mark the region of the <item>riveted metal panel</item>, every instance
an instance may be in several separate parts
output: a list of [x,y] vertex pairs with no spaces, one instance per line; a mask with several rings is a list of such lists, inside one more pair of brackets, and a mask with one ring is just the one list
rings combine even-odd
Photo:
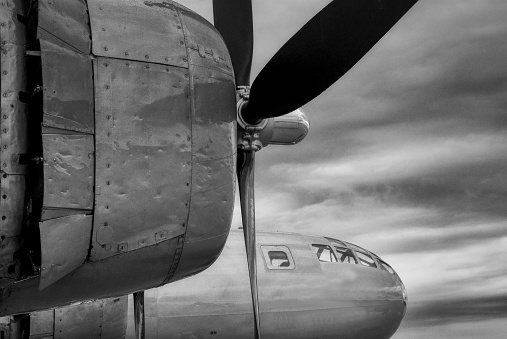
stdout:
[[22,226],[24,210],[25,190],[25,176],[21,175],[8,175],[4,173],[0,179],[1,186],[0,189],[0,250],[0,285],[5,285],[18,277],[19,271],[19,261],[14,258],[14,253],[21,247],[21,241],[20,237]]
[[17,14],[21,13],[20,4],[12,2],[2,2],[1,11],[0,25],[1,41],[1,113],[0,117],[1,135],[1,170],[7,173],[16,174],[22,174],[26,173],[26,166],[19,165],[19,153],[26,153],[27,143],[27,127],[26,123],[27,107],[18,100],[18,93],[21,91],[26,91],[27,85],[26,79],[25,58],[25,49],[24,45],[26,42],[25,31],[25,27],[17,18]]
[[17,19],[17,14],[24,14],[24,1],[3,0],[0,5],[1,67],[1,103],[0,126],[0,167],[1,171],[0,184],[0,286],[7,285],[19,277],[19,271],[20,261],[14,258],[14,253],[19,250],[21,243],[20,237],[23,219],[25,196],[25,180],[26,166],[19,165],[19,153],[26,153],[27,143],[26,106],[18,101],[18,92],[26,91],[27,85],[26,79],[25,56],[26,33],[24,25]]
[[[90,54],[90,38],[89,21],[86,4],[84,0],[39,0],[39,14],[38,18],[39,32],[45,39],[51,39],[55,42],[60,41],[65,43],[85,54]],[[42,33],[40,29],[47,31]]]
[[91,210],[93,205],[94,167],[94,143],[93,136],[83,134],[79,135],[59,134],[42,134],[43,143],[44,163],[44,193],[43,208],[62,208]]
[[93,44],[91,49],[95,55],[165,64],[183,67],[188,67],[186,50],[184,44],[184,38],[179,16],[172,1],[157,2],[153,1],[118,0],[88,0],[90,14]]
[[46,221],[39,224],[41,243],[41,277],[39,287],[39,291],[52,284],[71,272],[83,263],[87,257],[92,227],[92,216],[86,215],[73,215],[56,219]]
[[21,226],[23,218],[25,193],[25,176],[17,175],[11,175],[3,174],[0,180],[1,186],[0,208],[1,220],[0,237],[10,237],[18,235],[21,233]]
[[230,227],[234,202],[235,185],[236,133],[236,103],[234,79],[229,75],[208,68],[196,67],[191,67],[192,75],[194,118],[192,129],[193,140],[192,147],[192,202],[189,220],[189,227],[186,237],[186,242],[198,241],[215,237],[228,232]]
[[212,68],[226,73],[232,76],[233,69],[226,45],[215,27],[203,18],[195,13],[183,7],[179,7],[179,11],[181,15],[186,40],[186,44],[189,57],[189,63],[193,65]]
[[185,232],[189,206],[191,171],[191,130],[188,70],[174,67],[123,60],[99,58],[95,61],[96,97],[96,149],[97,153],[96,196],[92,258],[94,260],[152,245],[160,241],[172,238]]
[[93,85],[93,72],[91,60],[88,55],[77,53],[65,47],[60,46],[49,41],[40,40],[42,63],[44,94],[44,100],[43,107],[44,111],[43,124],[46,126],[89,133],[94,133],[94,108]]

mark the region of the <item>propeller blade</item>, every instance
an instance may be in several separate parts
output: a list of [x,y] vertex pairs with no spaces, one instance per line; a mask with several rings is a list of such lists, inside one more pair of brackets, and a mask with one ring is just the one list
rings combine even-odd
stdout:
[[280,116],[295,110],[315,98],[335,82],[358,62],[418,0],[334,0],[307,23],[278,51],[262,70],[255,80],[251,88],[249,103],[241,114],[247,123],[255,123],[262,119]]
[[145,322],[144,299],[144,291],[139,292],[135,292],[133,295],[134,303],[134,315],[135,329],[136,339],[145,339]]
[[250,85],[250,74],[252,61],[253,47],[253,31],[252,0],[213,0],[214,25],[223,37],[229,51],[235,74],[236,82],[236,86],[246,86]]
[[260,325],[259,308],[257,278],[256,249],[255,216],[254,185],[255,151],[247,151],[238,149],[238,170],[239,188],[241,207],[243,227],[251,288],[253,306],[254,322],[255,338],[260,338]]

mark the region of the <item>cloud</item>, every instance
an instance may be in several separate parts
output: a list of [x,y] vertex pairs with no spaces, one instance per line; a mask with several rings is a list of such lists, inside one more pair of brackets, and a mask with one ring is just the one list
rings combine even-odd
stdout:
[[[257,154],[256,188],[257,224],[258,229],[320,234],[353,242],[375,252],[392,264],[406,284],[409,294],[409,312],[395,338],[496,338],[504,336],[506,311],[507,282],[504,259],[507,254],[507,119],[507,2],[503,0],[421,0],[355,67],[324,93],[304,107],[311,123],[310,134],[301,144],[290,147],[269,146]],[[282,0],[254,0],[255,52],[253,77],[289,37],[330,1]],[[240,210],[236,207],[233,228],[240,225]]]

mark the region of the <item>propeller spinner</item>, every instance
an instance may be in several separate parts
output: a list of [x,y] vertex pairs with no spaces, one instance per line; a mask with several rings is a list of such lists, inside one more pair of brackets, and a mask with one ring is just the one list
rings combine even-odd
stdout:
[[[256,263],[254,183],[255,153],[263,146],[259,141],[259,129],[263,128],[263,119],[278,117],[294,111],[318,96],[354,66],[395,24],[418,0],[334,0],[308,22],[275,54],[258,75],[250,89],[250,72],[252,60],[253,35],[252,0],[213,0],[215,26],[223,36],[231,56],[238,93],[242,101],[238,106],[238,121],[244,122],[240,132],[243,133],[238,151],[238,173],[242,218],[251,286],[256,338],[260,337],[259,305],[258,301]],[[302,82],[312,86],[299,86]]]

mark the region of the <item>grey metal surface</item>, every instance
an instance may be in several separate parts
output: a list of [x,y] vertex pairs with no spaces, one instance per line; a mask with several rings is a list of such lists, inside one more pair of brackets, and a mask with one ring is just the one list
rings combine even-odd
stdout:
[[184,42],[182,26],[179,15],[172,1],[162,1],[110,0],[88,0],[93,43],[92,48],[93,55],[164,64],[182,67],[189,67]]
[[26,39],[25,26],[17,19],[17,15],[24,13],[24,2],[20,0],[7,0],[0,3],[1,66],[0,71],[1,102],[0,123],[0,287],[9,284],[19,276],[19,261],[13,256],[21,247],[20,235],[22,227],[25,198],[25,175],[27,171],[26,166],[19,165],[19,154],[27,152],[27,127],[26,123],[27,107],[18,100],[18,92],[27,90],[25,62],[25,49]]
[[41,290],[52,284],[74,270],[84,262],[88,254],[92,224],[92,216],[80,215],[74,215],[46,221],[39,224],[41,241],[41,276],[39,288]]
[[191,165],[191,137],[190,98],[188,72],[182,68],[133,61],[104,58],[97,58],[95,62],[96,100],[96,154],[97,158],[96,175],[96,199],[93,237],[92,261],[120,253],[136,250],[185,233],[190,199]]
[[[269,269],[259,249],[258,254],[259,293],[262,333],[265,338],[377,338],[389,338],[399,325],[406,307],[402,300],[402,283],[398,277],[383,270],[364,266],[339,263],[320,263],[311,248],[312,243],[330,244],[325,238],[317,236],[309,237],[293,234],[258,232],[258,246],[285,246],[291,251],[295,265],[294,270]],[[233,230],[221,255],[214,265],[204,272],[191,278],[155,289],[145,291],[146,329],[148,338],[171,338],[192,337],[253,338],[253,319],[243,236],[241,231]],[[132,307],[128,317],[127,338],[133,338]]]
[[192,65],[205,67],[215,69],[230,75],[234,74],[229,54],[226,46],[217,30],[210,23],[200,16],[182,6],[177,6],[180,13],[186,40],[186,44],[189,58],[189,63]]
[[84,0],[67,0],[63,1],[53,0],[39,0],[39,14],[38,18],[39,32],[39,36],[47,40],[51,39],[54,42],[58,42],[66,44],[88,55],[90,51],[90,35],[89,22],[86,3]]
[[25,191],[25,175],[13,175],[1,174],[0,181],[1,184],[0,189],[0,223],[1,227],[0,236],[0,286],[11,282],[18,277],[18,273],[19,265],[18,261],[14,259],[14,254],[21,246],[21,236],[24,209]]
[[54,330],[54,322],[55,318],[54,314],[56,312],[52,309],[38,312],[30,313],[30,339],[53,338]]
[[153,246],[143,248],[98,261],[87,261],[70,274],[68,274],[43,290],[39,290],[39,276],[19,281],[10,286],[8,295],[4,295],[0,307],[0,316],[22,313],[67,305],[77,300],[91,300],[122,295],[147,288],[153,288],[161,285],[170,267],[175,259],[175,252],[178,242],[178,237],[160,242]]
[[84,302],[80,304],[48,310],[35,312],[30,313],[29,339],[36,339],[48,338],[76,339],[80,338],[87,339],[91,338],[110,339],[119,339],[125,337],[127,324],[128,300],[127,295],[122,297],[91,301]]
[[91,210],[93,206],[94,162],[94,141],[92,135],[78,134],[80,135],[58,134],[42,134],[44,161],[44,197],[43,208],[58,208],[85,209]]
[[18,154],[26,152],[27,144],[26,121],[27,109],[26,105],[19,102],[17,94],[21,91],[26,91],[27,85],[26,80],[25,57],[25,46],[26,42],[25,31],[25,27],[17,18],[17,14],[22,13],[22,6],[21,1],[8,1],[1,4],[0,9],[0,31],[2,43],[1,48],[1,111],[0,119],[1,133],[1,161],[0,168],[3,172],[13,174],[22,174],[26,173],[26,166],[20,166],[18,160]]
[[78,53],[66,47],[40,39],[43,76],[44,101],[43,106],[44,111],[43,124],[50,127],[89,133],[94,133],[94,98],[93,75],[92,63],[89,56]]

